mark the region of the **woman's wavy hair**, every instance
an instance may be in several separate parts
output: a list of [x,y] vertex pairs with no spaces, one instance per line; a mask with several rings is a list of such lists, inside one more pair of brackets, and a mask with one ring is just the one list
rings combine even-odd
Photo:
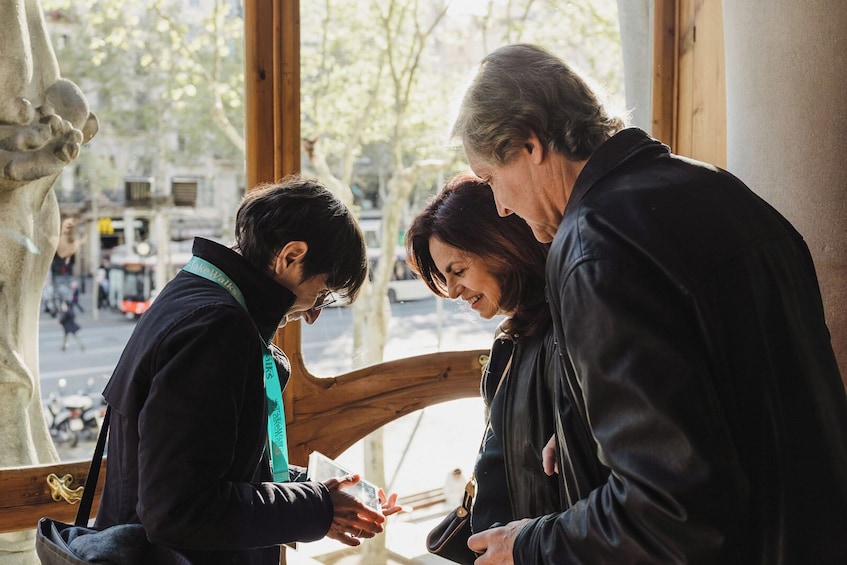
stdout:
[[406,233],[405,242],[408,263],[411,269],[418,274],[435,295],[448,297],[445,276],[438,269],[430,253],[430,239],[435,238],[448,245],[479,258],[501,286],[501,309],[514,313],[503,325],[502,329],[511,335],[535,335],[545,330],[551,318],[545,295],[545,265],[549,245],[538,242],[527,224],[516,215],[499,217],[490,186],[475,176],[463,174],[452,178],[415,218]]
[[595,94],[581,77],[560,59],[539,47],[526,44],[516,44],[502,47],[492,52],[484,58],[474,79],[465,94],[451,135],[461,140],[466,151],[489,163],[502,166],[508,164],[517,149],[534,133],[543,145],[573,161],[585,160],[606,140],[625,126],[622,118],[609,116]]
[[236,248],[249,263],[265,272],[269,269],[279,251],[290,241],[304,241],[309,247],[303,262],[303,280],[319,275],[327,275],[327,286],[341,297],[352,302],[356,297],[367,276],[368,262],[364,237],[358,224],[345,205],[318,181],[292,175],[275,184],[263,184],[246,194],[238,207],[235,222]]

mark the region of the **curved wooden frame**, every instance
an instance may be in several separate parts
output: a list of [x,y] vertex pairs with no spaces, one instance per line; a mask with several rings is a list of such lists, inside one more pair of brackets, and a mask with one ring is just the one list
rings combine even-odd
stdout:
[[293,356],[292,361],[297,360],[298,369],[286,389],[287,407],[291,407],[291,419],[287,420],[290,460],[297,464],[306,465],[310,451],[316,450],[334,458],[369,433],[402,416],[435,404],[459,398],[478,396],[481,371],[487,351],[479,350],[429,354],[373,365],[334,378],[317,378],[309,374],[302,363],[302,355]]
[[[41,517],[48,516],[67,522],[73,522],[76,516],[78,506],[70,504],[62,500],[58,501],[53,499],[51,490],[46,479],[51,473],[61,477],[69,473],[73,478],[73,485],[83,486],[88,475],[90,465],[90,461],[78,461],[54,464],[6,469],[0,469],[0,533],[31,529],[35,527]],[[98,508],[105,472],[105,460],[101,465],[101,470],[92,507],[94,514]]]

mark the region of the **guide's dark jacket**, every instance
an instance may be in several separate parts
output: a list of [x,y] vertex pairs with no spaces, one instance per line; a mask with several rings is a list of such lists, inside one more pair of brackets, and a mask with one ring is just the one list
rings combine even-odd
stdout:
[[[547,278],[549,297],[566,370],[565,386],[594,445],[598,466],[571,464],[563,453],[564,480],[573,506],[565,512],[533,520],[518,535],[513,552],[516,563],[621,564],[723,564],[766,565],[847,563],[847,401],[830,342],[815,271],[807,246],[789,222],[733,176],[717,168],[670,154],[668,148],[634,128],[619,132],[594,152],[578,177],[548,257]],[[607,479],[596,470],[610,468]]]
[[[328,491],[320,482],[274,483],[263,452],[268,428],[260,334],[268,341],[294,300],[294,295],[228,248],[197,238],[193,253],[222,269],[243,292],[249,313],[218,283],[182,271],[165,287],[138,323],[103,394],[112,408],[105,486],[97,518],[96,527],[141,522],[151,542],[175,548],[199,564],[279,564],[279,543],[319,540],[328,532],[334,511]],[[288,380],[288,368],[278,364],[281,381]]]

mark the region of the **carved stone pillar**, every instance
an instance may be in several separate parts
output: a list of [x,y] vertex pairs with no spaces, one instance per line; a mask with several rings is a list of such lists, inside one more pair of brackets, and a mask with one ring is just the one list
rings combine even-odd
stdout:
[[844,142],[847,129],[847,60],[844,53],[844,33],[847,28],[847,4],[841,0],[819,0],[815,2],[735,0],[724,4],[724,26],[726,55],[728,168],[788,218],[806,239],[814,258],[833,344],[843,378],[847,379],[847,262],[847,161]]
[[[36,0],[0,0],[0,431],[0,467],[13,467],[57,462],[58,458],[44,420],[38,373],[38,327],[41,293],[60,235],[58,205],[51,185],[63,169],[77,157],[81,145],[96,133],[97,123],[82,92],[71,82],[60,77],[57,63],[45,29],[42,13]],[[0,535],[0,565],[35,565],[39,563],[34,551],[34,531]]]

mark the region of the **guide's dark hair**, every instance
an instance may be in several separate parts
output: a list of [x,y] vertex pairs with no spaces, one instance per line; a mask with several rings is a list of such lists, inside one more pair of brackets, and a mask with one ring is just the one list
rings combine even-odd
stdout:
[[303,280],[319,275],[326,275],[328,287],[343,298],[353,302],[367,276],[368,261],[364,237],[355,219],[345,205],[318,181],[292,175],[275,184],[263,184],[246,193],[238,208],[235,221],[235,247],[249,263],[264,271],[270,268],[278,252],[290,241],[304,241],[309,247],[303,262]]
[[430,239],[435,238],[452,247],[479,257],[501,287],[501,309],[514,313],[503,325],[502,329],[511,334],[533,335],[545,330],[551,318],[545,295],[545,265],[549,244],[540,243],[525,222],[514,214],[504,217],[499,216],[490,186],[475,176],[465,174],[454,176],[414,219],[406,234],[407,262],[437,296],[448,297],[445,277],[438,269],[430,253]]

